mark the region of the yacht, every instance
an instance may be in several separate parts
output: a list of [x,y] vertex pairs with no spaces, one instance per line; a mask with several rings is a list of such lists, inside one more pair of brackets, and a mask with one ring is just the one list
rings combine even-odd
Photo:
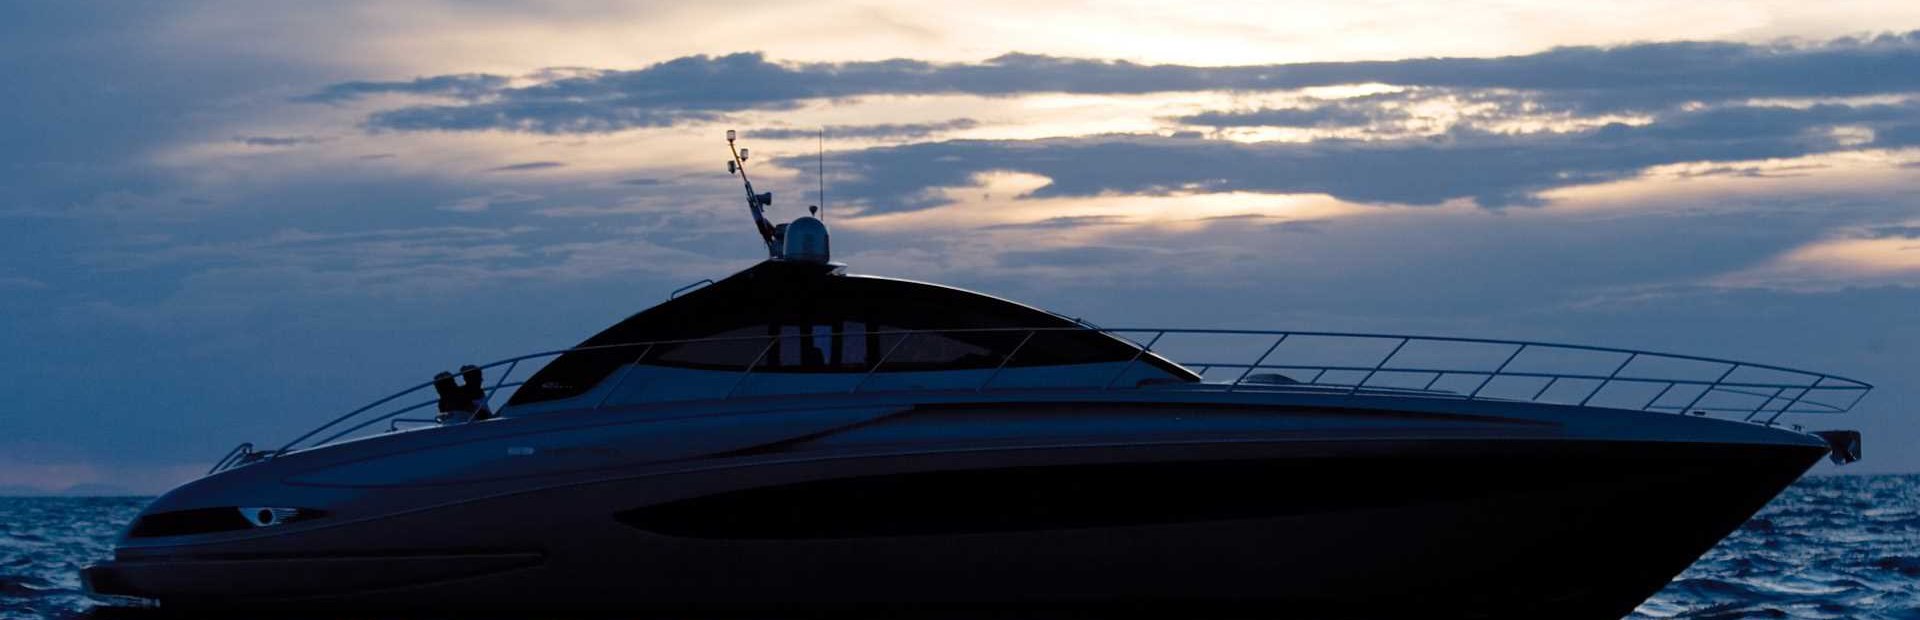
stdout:
[[[689,287],[567,349],[517,356],[480,367],[492,416],[432,418],[434,381],[424,382],[349,412],[277,448],[236,447],[207,474],[154,500],[124,532],[111,556],[82,573],[95,596],[189,610],[424,612],[896,613],[931,610],[1253,612],[1312,617],[1617,618],[1631,611],[1821,459],[1858,459],[1859,433],[1805,430],[1796,422],[1851,409],[1872,386],[1830,374],[1693,356],[1504,340],[1271,330],[1107,328],[970,290],[856,273],[831,260],[827,226],[815,215],[772,226],[763,215],[772,198],[745,182],[747,201],[770,258],[731,276]],[[729,169],[745,178],[745,154],[729,135]]]

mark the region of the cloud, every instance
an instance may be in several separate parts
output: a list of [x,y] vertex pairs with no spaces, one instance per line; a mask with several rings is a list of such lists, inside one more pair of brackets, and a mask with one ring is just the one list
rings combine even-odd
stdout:
[[513,172],[537,170],[557,168],[565,166],[565,162],[549,161],[534,161],[500,166],[492,168],[485,169],[484,172]]
[[1035,250],[1022,250],[1003,252],[996,257],[1000,266],[1013,268],[1026,267],[1109,267],[1128,263],[1153,253],[1149,250],[1132,249],[1098,246],[1085,246]]
[[1180,123],[1218,127],[1271,126],[1314,127],[1349,125],[1363,125],[1374,120],[1365,110],[1340,106],[1325,105],[1307,108],[1273,108],[1235,112],[1213,111],[1177,118]]
[[1920,241],[1913,237],[1890,236],[1886,237],[1841,237],[1823,240],[1801,246],[1753,268],[1725,275],[1713,281],[1716,285],[1732,287],[1755,287],[1788,290],[1833,290],[1853,286],[1902,286],[1920,288]]
[[[957,118],[941,122],[862,125],[830,125],[823,128],[827,138],[882,139],[923,138],[935,134],[978,127],[979,122],[969,118]],[[819,134],[817,129],[780,128],[770,128],[744,132],[744,137],[766,139],[813,139]]]
[[1773,97],[1843,97],[1920,91],[1920,31],[1807,45],[1694,42],[1641,43],[1611,47],[1562,47],[1534,54],[1491,58],[1447,58],[1229,66],[1152,65],[1121,61],[1011,53],[977,63],[939,63],[909,59],[839,62],[773,62],[758,53],[686,56],[632,71],[575,71],[517,88],[503,75],[456,74],[396,82],[350,82],[332,85],[302,100],[340,103],[370,94],[401,93],[447,96],[461,100],[447,104],[409,106],[375,112],[366,123],[375,130],[422,131],[508,130],[542,133],[593,133],[711,121],[741,110],[790,110],[804,101],[877,95],[952,95],[1006,96],[1037,93],[1126,94],[1209,91],[1272,92],[1314,87],[1369,83],[1460,89],[1500,89],[1530,92],[1544,105],[1586,113],[1661,110],[1692,102],[1724,102]]
[[1210,111],[1174,118],[1178,123],[1214,127],[1251,127],[1262,126],[1285,127],[1320,127],[1365,126],[1383,121],[1403,119],[1409,116],[1405,111],[1365,105],[1332,103],[1296,108],[1267,108],[1237,111]]
[[1804,164],[1787,166],[1739,165],[1729,165],[1713,166],[1695,170],[1681,171],[1680,176],[1689,178],[1712,177],[1773,178],[1808,176],[1814,171],[1824,169],[1829,166],[1818,164]]
[[944,204],[946,196],[928,189],[970,186],[979,175],[991,172],[1027,173],[1052,180],[1028,194],[1032,197],[1081,197],[1108,194],[1158,194],[1245,191],[1288,194],[1326,194],[1350,202],[1434,205],[1461,198],[1489,207],[1537,203],[1540,191],[1626,178],[1650,166],[1695,161],[1740,161],[1791,157],[1871,146],[1851,143],[1832,131],[1836,126],[1873,126],[1914,117],[1920,105],[1907,103],[1857,106],[1819,105],[1803,108],[1776,106],[1734,106],[1670,112],[1645,125],[1609,124],[1594,129],[1564,132],[1499,133],[1458,126],[1441,135],[1374,140],[1321,139],[1309,142],[1242,142],[1134,134],[1024,140],[961,140],[829,153],[829,165],[837,171],[836,192],[866,204],[870,213],[921,209]]
[[440,210],[456,212],[470,213],[487,211],[494,206],[529,203],[541,200],[543,196],[512,191],[505,191],[479,196],[465,197],[437,207]]
[[456,74],[419,78],[408,81],[355,81],[330,85],[317,92],[295,98],[297,102],[316,103],[343,103],[371,95],[392,94],[439,96],[472,99],[496,92],[505,87],[510,80],[503,76],[480,74]]
[[32,278],[17,276],[0,276],[0,290],[41,290],[51,288],[46,283]]
[[1862,238],[1873,239],[1920,239],[1920,225],[1888,225],[1884,226],[1869,227],[1863,231]]
[[318,138],[310,136],[236,136],[233,141],[247,146],[266,147],[287,147],[320,142]]
[[1920,146],[1920,122],[1913,122],[1884,128],[1876,132],[1875,139],[1876,144],[1888,146]]
[[1036,221],[998,224],[980,227],[983,230],[1052,230],[1123,224],[1127,222],[1127,218],[1115,215],[1088,215],[1086,216],[1061,216]]
[[502,229],[465,226],[435,226],[429,227],[376,229],[347,232],[316,232],[295,228],[282,229],[256,237],[233,241],[180,244],[103,253],[90,259],[96,269],[140,269],[175,263],[195,263],[219,268],[289,266],[368,271],[436,263],[460,263],[524,255],[510,240],[534,231],[526,226]]

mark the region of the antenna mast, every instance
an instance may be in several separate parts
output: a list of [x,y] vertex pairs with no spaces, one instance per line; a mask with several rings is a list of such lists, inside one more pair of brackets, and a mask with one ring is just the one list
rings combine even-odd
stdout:
[[766,246],[771,259],[780,257],[779,241],[776,227],[767,220],[764,213],[765,207],[771,205],[773,193],[756,194],[747,175],[744,162],[748,159],[749,153],[747,149],[735,147],[736,131],[729,129],[725,135],[733,158],[727,162],[728,172],[739,174],[743,181],[749,209]]

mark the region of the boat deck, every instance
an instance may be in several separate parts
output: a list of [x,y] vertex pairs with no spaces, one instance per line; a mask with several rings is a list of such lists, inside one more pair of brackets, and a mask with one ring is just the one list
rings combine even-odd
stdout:
[[[767,370],[767,355],[781,341],[810,336],[763,336],[646,342],[545,351],[507,358],[479,366],[494,377],[486,391],[490,402],[522,385],[513,379],[566,353],[594,350],[630,353],[639,361],[660,346],[711,346],[758,354],[740,356],[737,370],[724,370],[723,389],[681,396],[657,393],[655,400],[704,400],[832,392],[873,393],[909,389],[880,378],[905,370],[887,365],[901,346],[914,338],[953,333],[1003,332],[1014,345],[996,352],[997,367],[920,373],[911,390],[931,392],[1034,390],[1033,380],[1010,380],[1037,367],[1011,365],[1037,336],[1060,331],[1096,331],[1133,344],[1138,350],[1130,361],[1046,377],[1049,389],[1254,391],[1330,395],[1399,395],[1449,399],[1521,402],[1725,417],[1772,426],[1788,415],[1842,413],[1851,410],[1874,386],[1828,373],[1715,358],[1606,347],[1509,340],[1360,333],[1264,330],[1081,327],[1072,328],[897,331],[865,334],[893,337],[891,349],[856,372],[816,373],[804,389],[773,379],[783,374]],[[210,473],[292,450],[316,447],[360,436],[397,430],[406,424],[434,424],[418,413],[435,405],[431,380],[409,387],[338,416],[274,450],[255,450],[251,444],[239,445],[214,465]],[[1201,378],[1199,382],[1150,379],[1126,382],[1149,355],[1176,362]],[[586,408],[600,408],[630,380],[630,370],[645,364],[627,364]]]

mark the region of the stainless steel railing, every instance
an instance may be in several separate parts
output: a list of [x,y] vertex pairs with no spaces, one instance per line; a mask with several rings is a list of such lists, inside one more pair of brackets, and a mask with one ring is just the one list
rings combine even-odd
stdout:
[[[1186,389],[1292,391],[1351,396],[1371,395],[1547,403],[1602,408],[1728,416],[1772,426],[1785,414],[1838,413],[1852,409],[1873,386],[1864,382],[1826,373],[1714,358],[1605,347],[1508,340],[1333,332],[1211,329],[1101,328],[1090,327],[918,330],[798,335],[892,337],[894,343],[877,359],[849,370],[861,375],[848,392],[864,392],[876,375],[905,369],[887,364],[915,336],[1004,333],[1018,344],[995,353],[1000,361],[975,386],[943,389],[998,390],[993,384],[1040,333],[1089,331],[1131,343],[1136,352],[1103,383],[1062,387],[1105,390],[1149,388],[1120,381],[1147,356],[1179,360],[1203,379]],[[554,350],[512,357],[479,366],[484,371],[502,369],[486,392],[489,403],[499,391],[523,385],[509,380],[521,366],[575,352],[614,350],[639,351],[611,380],[615,383],[591,407],[598,410],[624,385],[630,371],[659,347],[765,341],[720,399],[733,399],[768,359],[782,335],[655,341]],[[386,420],[395,431],[402,415],[434,405],[436,398],[415,402],[400,399],[432,387],[426,380],[338,416],[271,451],[254,451],[250,443],[236,448],[214,466],[215,472],[293,450],[332,444]],[[398,408],[381,409],[400,400]]]

